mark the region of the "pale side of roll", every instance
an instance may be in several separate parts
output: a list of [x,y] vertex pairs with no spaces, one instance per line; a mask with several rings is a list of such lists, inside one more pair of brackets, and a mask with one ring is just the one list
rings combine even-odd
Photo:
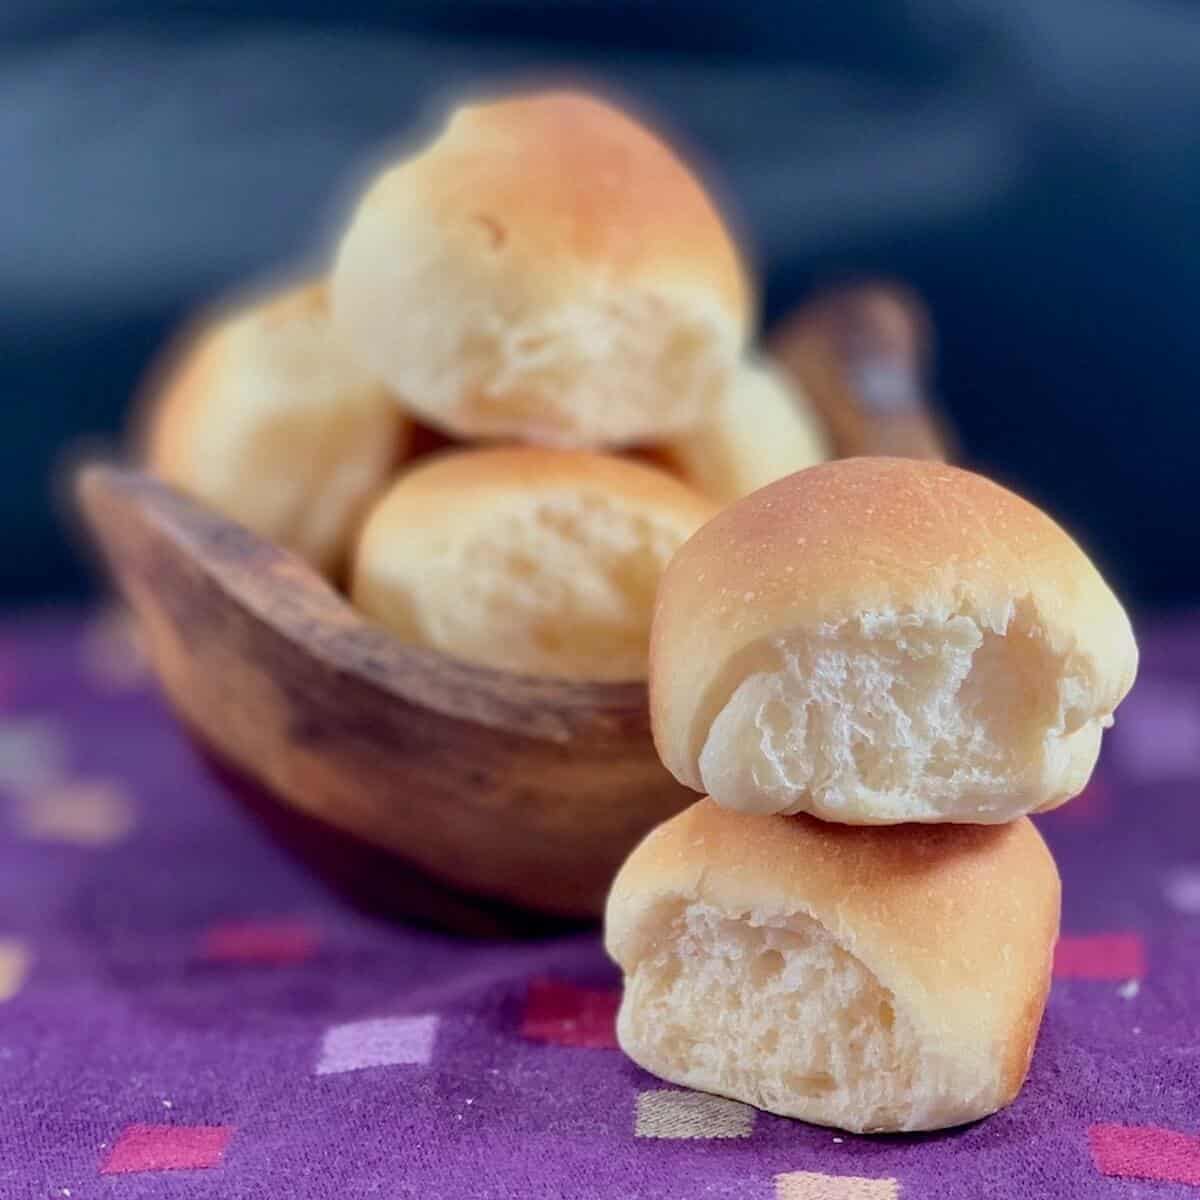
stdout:
[[605,946],[626,975],[617,1033],[621,1047],[638,1065],[668,1081],[737,1099],[774,1113],[857,1132],[917,1131],[953,1126],[988,1115],[1012,1101],[1025,1079],[1043,1012],[1059,920],[1060,882],[1048,849],[1027,817],[1000,827],[952,825],[856,829],[810,818],[733,814],[706,798],[647,835],[620,870],[607,901]]
[[583,452],[524,447],[460,451],[428,460],[402,476],[371,511],[356,549],[350,592],[356,606],[407,642],[432,648],[471,662],[514,673],[571,679],[620,680],[645,678],[653,598],[663,567],[681,543],[716,511],[711,502],[664,472],[626,459]]
[[700,183],[660,140],[620,110],[583,94],[534,93],[460,108],[429,147],[383,172],[363,196],[340,245],[332,281],[335,320],[361,361],[408,400],[420,417],[458,436],[523,440],[562,446],[597,447],[651,440],[694,426],[715,410],[737,361],[753,316],[749,285],[734,241]]
[[826,460],[830,453],[827,435],[806,396],[767,362],[746,362],[739,365],[732,384],[713,417],[694,430],[676,437],[658,449],[667,467],[723,506],[727,505],[784,476]]
[[1057,806],[1082,790],[1095,764],[1102,733],[1136,675],[1137,651],[1127,614],[1083,551],[1044,512],[980,476],[927,460],[865,458],[834,461],[790,476],[725,509],[682,548],[663,577],[652,633],[651,704],[656,746],[675,777],[728,807],[753,812],[809,812],[829,820],[860,824],[953,821],[994,823]]
[[182,353],[182,357],[152,396],[146,451],[149,467],[162,478],[265,537],[302,555],[320,570],[331,574],[342,563],[365,507],[388,481],[410,438],[410,422],[393,396],[350,360],[330,320],[324,286],[311,283],[247,307],[210,323]]

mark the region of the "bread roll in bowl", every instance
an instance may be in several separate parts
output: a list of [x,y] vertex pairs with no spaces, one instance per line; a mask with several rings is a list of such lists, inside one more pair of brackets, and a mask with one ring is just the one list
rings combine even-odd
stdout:
[[425,461],[401,477],[371,512],[357,544],[350,593],[355,606],[409,642],[433,648],[465,660],[514,673],[570,679],[629,680],[645,678],[652,602],[662,569],[680,544],[716,510],[711,502],[662,471],[630,460],[583,452],[520,447],[460,451]]
[[759,812],[809,812],[829,820],[866,824],[953,821],[994,823],[1058,805],[1081,791],[1094,767],[1103,730],[1134,679],[1138,654],[1126,613],[1083,551],[1044,512],[978,475],[930,461],[862,457],[823,464],[781,480],[724,510],[682,548],[663,577],[653,625],[650,690],[656,747],[678,780],[731,808]]
[[714,415],[694,430],[676,437],[658,449],[663,462],[681,478],[722,505],[730,504],[771,482],[829,458],[829,447],[826,433],[805,395],[767,362],[739,364],[732,383]]
[[621,1047],[639,1066],[671,1082],[721,1094],[779,1114],[857,1132],[916,1131],[953,1126],[985,1116],[1012,1101],[1026,1076],[1046,997],[1059,918],[1060,882],[1050,853],[1028,818],[994,827],[954,825],[856,829],[808,818],[735,814],[705,798],[649,834],[620,868],[606,910],[606,947],[626,975],[617,1029]]
[[462,437],[511,438],[580,448],[652,440],[695,425],[715,409],[737,360],[751,320],[750,292],[737,248],[701,185],[666,146],[623,112],[585,95],[545,92],[460,108],[430,147],[384,172],[366,192],[341,243],[332,280],[335,319],[360,360],[407,399],[424,419]]
[[411,427],[395,398],[349,358],[330,320],[324,286],[316,283],[298,287],[213,321],[183,350],[182,357],[152,394],[145,450],[150,469],[158,476],[261,535],[301,554],[320,570],[331,574],[341,565],[365,506],[386,482],[404,451]]

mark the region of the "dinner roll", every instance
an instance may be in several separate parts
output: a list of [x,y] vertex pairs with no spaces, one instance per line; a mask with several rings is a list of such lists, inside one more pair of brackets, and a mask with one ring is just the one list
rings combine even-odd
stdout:
[[740,363],[731,385],[713,417],[695,430],[680,435],[659,448],[667,467],[720,504],[724,506],[782,477],[828,458],[827,436],[805,396],[768,363]]
[[351,588],[352,602],[401,638],[479,664],[522,674],[596,680],[644,679],[653,597],[664,565],[681,543],[715,511],[710,501],[663,472],[629,460],[581,452],[522,447],[463,451],[428,460],[404,474],[370,513],[356,551]]
[[330,321],[324,286],[311,283],[246,308],[211,324],[189,347],[153,400],[147,442],[148,464],[156,474],[256,532],[303,555],[319,569],[332,573],[343,559],[365,505],[386,482],[405,447],[410,424],[394,398],[349,359]]
[[429,148],[382,173],[362,199],[340,246],[332,281],[335,319],[360,360],[413,404],[419,415],[459,436],[516,438],[566,446],[598,446],[658,438],[695,425],[713,411],[726,387],[751,320],[751,298],[738,251],[702,186],[659,140],[624,113],[586,95],[546,92],[461,108]]
[[1126,613],[1084,553],[1048,516],[995,483],[937,462],[862,457],[823,464],[780,480],[726,509],[683,547],[663,577],[652,633],[651,703],[656,744],[663,761],[682,782],[732,808],[761,812],[810,812],[825,819],[864,824],[915,821],[1003,822],[1025,812],[1052,808],[1081,791],[1095,763],[1102,733],[1133,680],[1138,655]]
[[992,827],[954,825],[856,829],[803,817],[733,814],[706,798],[656,829],[634,850],[614,881],[606,912],[606,947],[626,975],[617,1029],[620,1045],[637,1064],[668,1081],[732,1097],[772,1112],[857,1132],[917,1131],[956,1125],[985,1116],[1012,1101],[1026,1076],[1045,1002],[1059,917],[1060,885],[1054,861],[1029,819]]

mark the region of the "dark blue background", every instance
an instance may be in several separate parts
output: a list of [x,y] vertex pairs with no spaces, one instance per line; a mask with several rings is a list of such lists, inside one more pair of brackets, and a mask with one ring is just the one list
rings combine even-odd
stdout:
[[655,111],[704,163],[739,215],[766,280],[767,318],[778,316],[819,282],[862,271],[901,275],[925,293],[940,330],[940,390],[972,461],[1042,502],[1085,541],[1131,601],[1162,606],[1200,600],[1197,297],[1200,293],[1200,5],[1166,0],[919,0],[866,4],[562,0],[547,5],[488,0],[411,3],[317,3],[6,0],[0,8],[0,443],[1,599],[24,603],[80,589],[85,578],[51,501],[50,468],[75,439],[120,428],[131,389],[158,343],[198,300],[305,255],[319,262],[356,178],[398,136],[419,129],[459,92],[565,73],[621,92]]

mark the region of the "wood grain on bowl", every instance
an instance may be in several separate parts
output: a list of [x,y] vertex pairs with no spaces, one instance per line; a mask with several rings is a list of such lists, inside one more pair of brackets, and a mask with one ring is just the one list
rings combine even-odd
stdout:
[[[644,685],[564,682],[502,674],[405,644],[365,620],[305,563],[140,472],[96,464],[80,471],[80,503],[112,573],[142,626],[155,671],[171,703],[199,741],[224,765],[286,806],[396,857],[400,870],[415,870],[486,912],[489,902],[565,918],[596,917],[615,869],[643,834],[695,798],[666,773],[652,747]],[[448,910],[444,924],[462,928],[464,921]]]

